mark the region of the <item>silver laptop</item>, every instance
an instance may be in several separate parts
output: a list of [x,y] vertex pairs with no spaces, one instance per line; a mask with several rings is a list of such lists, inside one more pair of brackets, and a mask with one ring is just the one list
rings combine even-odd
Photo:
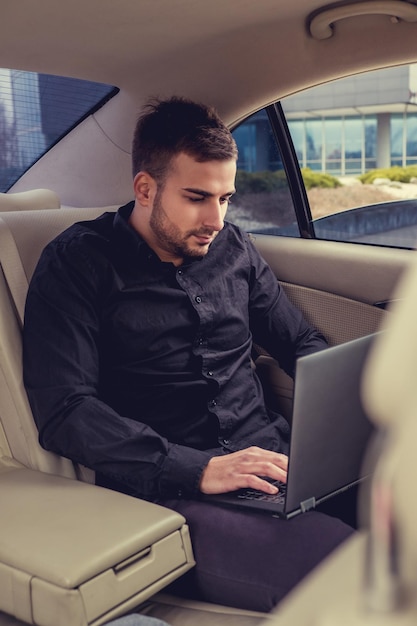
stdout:
[[360,397],[360,387],[363,365],[376,334],[372,334],[301,358],[297,362],[296,371],[287,484],[280,487],[280,492],[273,496],[255,490],[243,489],[229,493],[204,496],[205,499],[229,505],[260,510],[288,519],[300,513],[314,508],[326,500],[356,484],[364,478],[363,458],[373,427],[366,415]]

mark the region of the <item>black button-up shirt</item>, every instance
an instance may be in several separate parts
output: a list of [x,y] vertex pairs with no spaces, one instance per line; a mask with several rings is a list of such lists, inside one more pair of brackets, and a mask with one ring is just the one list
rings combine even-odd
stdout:
[[74,224],[45,248],[31,283],[27,301],[24,334],[24,379],[43,447],[96,470],[100,483],[150,499],[197,491],[201,473],[211,457],[255,445],[278,451],[287,451],[288,427],[283,417],[272,415],[265,407],[261,385],[251,362],[252,340],[266,348],[292,376],[297,357],[325,347],[324,338],[308,325],[298,310],[293,307],[247,235],[228,222],[210,246],[207,256],[189,261],[178,267],[161,261],[127,222],[134,205],[130,203],[115,213],[106,213],[98,219]]

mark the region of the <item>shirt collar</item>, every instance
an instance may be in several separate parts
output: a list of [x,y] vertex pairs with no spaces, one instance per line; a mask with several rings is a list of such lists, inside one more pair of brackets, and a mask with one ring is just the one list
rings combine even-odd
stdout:
[[134,201],[132,201],[127,204],[119,208],[115,216],[114,223],[114,234],[116,242],[125,253],[132,256],[150,259],[159,259],[152,249],[148,245],[141,236],[129,223],[129,219],[134,207]]

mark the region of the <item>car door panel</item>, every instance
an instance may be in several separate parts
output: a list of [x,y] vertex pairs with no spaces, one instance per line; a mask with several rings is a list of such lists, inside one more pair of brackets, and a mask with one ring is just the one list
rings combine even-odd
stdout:
[[365,245],[344,243],[329,241],[261,235],[254,235],[255,244],[265,259],[270,265],[279,280],[312,288],[373,305],[390,299],[399,277],[414,255],[413,251]]
[[[307,320],[324,334],[329,344],[334,345],[377,331],[389,311],[379,304],[391,300],[398,279],[415,254],[411,251],[315,240],[256,235],[255,244],[274,272],[292,302],[302,310]],[[293,382],[266,351],[258,348],[261,354],[256,361],[257,370],[263,382],[267,404],[291,420],[293,390]]]

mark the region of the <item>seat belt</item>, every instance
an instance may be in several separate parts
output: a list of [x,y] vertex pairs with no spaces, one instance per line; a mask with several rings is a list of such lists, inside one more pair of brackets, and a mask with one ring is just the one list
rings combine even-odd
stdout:
[[14,237],[7,223],[0,217],[0,264],[16,310],[21,328],[23,327],[25,304],[28,287],[28,282],[16,244]]

